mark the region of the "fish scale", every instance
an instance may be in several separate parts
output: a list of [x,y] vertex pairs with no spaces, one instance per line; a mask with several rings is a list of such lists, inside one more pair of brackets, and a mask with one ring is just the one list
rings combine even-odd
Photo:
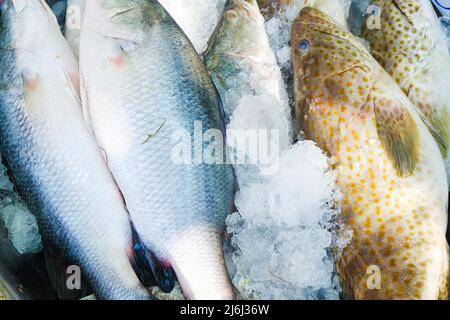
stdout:
[[[225,218],[231,210],[234,184],[232,168],[228,165],[178,164],[172,160],[172,153],[179,143],[171,136],[181,129],[186,130],[191,141],[195,121],[201,121],[204,131],[210,129],[223,130],[224,126],[217,92],[195,49],[177,25],[157,1],[89,1],[86,6],[85,23],[82,31],[80,63],[86,98],[83,102],[87,111],[98,142],[107,155],[108,164],[123,194],[134,225],[147,248],[156,254],[163,264],[172,264],[184,293],[190,299],[225,299],[233,296],[228,275],[224,265],[220,236],[225,224]],[[207,145],[200,141],[200,145],[194,144],[192,150],[196,152]]]
[[446,299],[448,295],[448,245],[446,239],[448,194],[443,161],[437,145],[414,107],[394,81],[369,54],[361,42],[334,22],[332,18],[312,8],[304,8],[293,25],[292,42],[296,89],[297,116],[307,137],[315,141],[333,157],[338,176],[338,183],[343,195],[341,207],[343,220],[353,231],[352,241],[337,258],[337,265],[345,297],[355,299]]
[[[0,48],[9,50],[0,50],[0,63],[2,71],[0,95],[0,147],[2,155],[8,164],[20,193],[37,218],[43,238],[57,248],[61,255],[80,266],[82,275],[88,279],[99,299],[149,299],[150,295],[139,281],[129,260],[131,252],[131,230],[126,212],[118,190],[102,158],[94,139],[85,125],[79,100],[69,80],[69,76],[78,77],[77,63],[61,34],[51,11],[42,0],[25,0],[20,11],[15,2],[6,0],[0,7]],[[45,42],[38,41],[44,34],[46,38]]]

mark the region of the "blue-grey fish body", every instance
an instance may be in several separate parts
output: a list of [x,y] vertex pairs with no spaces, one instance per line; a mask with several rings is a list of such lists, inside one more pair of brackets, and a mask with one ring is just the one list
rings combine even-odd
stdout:
[[[224,129],[223,119],[218,96],[209,75],[192,45],[164,8],[156,1],[95,0],[87,2],[80,44],[80,60],[83,88],[83,105],[98,142],[106,154],[108,164],[123,194],[133,222],[147,249],[152,250],[162,262],[173,267],[186,297],[193,299],[228,299],[233,297],[232,289],[224,263],[220,237],[224,227],[226,215],[230,212],[233,199],[233,172],[230,166],[222,164],[208,164],[197,157],[208,144],[202,142],[201,132],[194,137],[194,123],[201,124],[203,131],[212,129],[219,133]],[[188,161],[181,163],[175,155],[181,142],[176,133],[185,132],[187,136],[184,145],[194,142],[186,148]]]
[[13,1],[7,0],[0,4],[0,150],[12,173],[16,184],[26,202],[37,217],[43,237],[81,268],[81,274],[90,282],[99,299],[148,299],[149,294],[139,281],[129,261],[132,245],[131,229],[120,193],[106,165],[94,138],[85,124],[77,91],[78,71],[76,60],[60,32],[54,16],[45,1],[35,0]]

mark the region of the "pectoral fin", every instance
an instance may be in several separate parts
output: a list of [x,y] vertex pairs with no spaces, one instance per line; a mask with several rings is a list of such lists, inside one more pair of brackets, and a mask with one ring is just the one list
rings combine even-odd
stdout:
[[375,118],[378,135],[382,143],[382,145],[397,172],[398,176],[408,176],[413,174],[415,168],[419,157],[419,131],[416,122],[409,111],[401,102],[383,97],[373,99],[374,105]]

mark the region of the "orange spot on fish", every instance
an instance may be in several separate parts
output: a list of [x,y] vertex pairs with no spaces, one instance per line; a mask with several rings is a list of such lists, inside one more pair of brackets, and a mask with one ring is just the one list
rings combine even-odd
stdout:
[[381,213],[380,205],[379,207],[378,205],[375,209],[376,214],[378,217]]
[[118,67],[122,67],[125,63],[125,60],[126,56],[122,54],[114,54],[109,56],[108,59],[112,64]]

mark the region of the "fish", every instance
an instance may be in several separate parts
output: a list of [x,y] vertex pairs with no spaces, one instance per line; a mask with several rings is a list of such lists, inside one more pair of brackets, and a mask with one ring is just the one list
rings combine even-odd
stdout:
[[[185,296],[189,299],[234,299],[234,291],[225,266],[222,248],[222,235],[225,225],[225,219],[232,209],[235,185],[232,166],[218,160],[208,164],[203,158],[202,147],[209,144],[202,142],[202,132],[215,130],[218,145],[225,135],[223,111],[217,91],[200,57],[184,33],[160,3],[154,0],[92,0],[87,2],[80,42],[80,59],[83,106],[87,121],[95,134],[97,142],[105,153],[108,165],[124,197],[132,222],[147,251],[152,253],[165,266],[172,266]],[[217,147],[218,159],[222,148]],[[194,144],[190,145],[194,135]]]
[[296,116],[307,138],[313,140],[331,157],[342,196],[341,207],[343,224],[352,232],[352,238],[341,254],[335,253],[336,264],[343,290],[343,297],[350,299],[448,299],[449,256],[446,238],[448,197],[444,163],[438,146],[414,106],[395,82],[369,53],[362,41],[340,26],[329,16],[316,9],[307,7],[302,10],[293,25],[291,38],[296,95]]
[[257,2],[253,0],[227,0],[221,20],[209,41],[208,46],[203,55],[204,62],[219,93],[222,102],[228,131],[227,148],[229,158],[234,159],[252,158],[251,151],[240,145],[239,141],[242,136],[242,124],[245,123],[246,132],[257,131],[263,129],[270,133],[269,139],[277,144],[277,150],[271,154],[270,165],[264,164],[259,159],[256,165],[233,162],[237,181],[240,188],[252,181],[258,181],[261,171],[276,169],[279,153],[286,150],[290,147],[293,134],[291,110],[285,84],[275,55],[270,46],[268,37],[264,25],[264,19],[259,9]]
[[450,161],[449,157],[450,139],[450,55],[446,43],[446,39],[437,16],[430,1],[416,0],[391,0],[387,1],[375,0],[370,3],[379,8],[379,13],[369,18],[380,25],[373,25],[368,19],[364,25],[362,37],[367,40],[370,46],[370,52],[401,87],[404,92],[420,111],[421,115],[438,143],[443,156],[446,161],[447,179],[450,184]]
[[16,187],[32,212],[37,218],[42,238],[56,248],[63,257],[78,266],[82,277],[86,278],[100,299],[151,299],[149,292],[140,282],[133,268],[132,232],[128,215],[119,190],[92,135],[85,122],[80,101],[78,84],[79,75],[77,62],[60,31],[52,11],[44,0],[27,0],[19,1],[5,0],[0,3],[0,113],[0,151],[10,171]]
[[64,35],[76,58],[79,59],[79,48],[80,36],[83,20],[85,5],[86,0],[68,0],[67,3],[66,18],[65,22]]
[[270,46],[269,41],[264,25],[264,19],[255,0],[227,0],[222,18],[209,41],[208,46],[203,55],[205,64],[212,77],[213,81],[219,92],[224,105],[226,117],[230,117],[236,109],[239,99],[248,94],[270,96],[277,100],[282,110],[290,115],[287,92],[275,55]]

